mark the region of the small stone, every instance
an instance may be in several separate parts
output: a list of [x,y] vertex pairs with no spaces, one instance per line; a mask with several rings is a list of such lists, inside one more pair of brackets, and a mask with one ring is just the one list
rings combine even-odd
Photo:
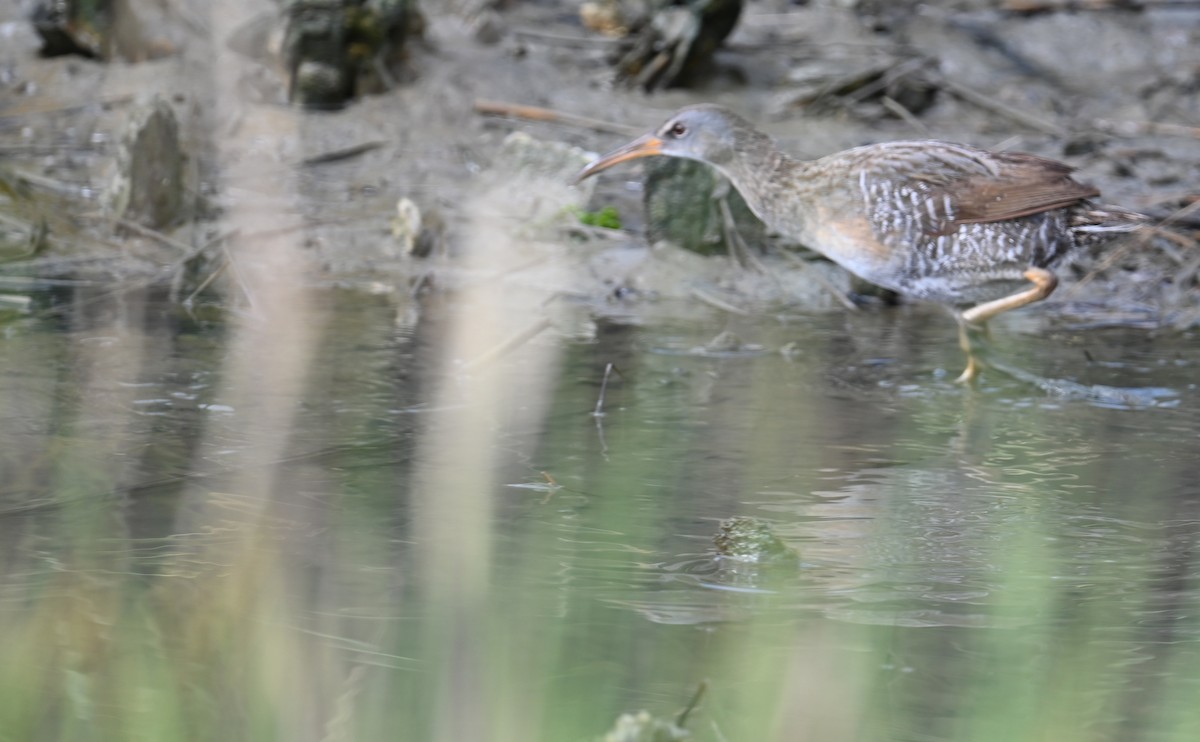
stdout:
[[744,516],[736,516],[722,521],[713,541],[719,556],[738,561],[760,563],[797,559],[797,554],[773,533],[765,523],[755,518]]
[[503,39],[506,30],[504,22],[496,10],[489,8],[483,10],[471,20],[469,30],[476,42],[486,45],[494,45]]

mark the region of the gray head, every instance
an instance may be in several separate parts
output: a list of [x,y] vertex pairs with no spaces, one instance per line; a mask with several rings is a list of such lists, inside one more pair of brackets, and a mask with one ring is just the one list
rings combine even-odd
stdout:
[[701,161],[711,165],[731,176],[736,176],[743,163],[755,161],[759,154],[768,154],[771,149],[770,140],[744,119],[726,108],[711,104],[700,104],[681,109],[655,130],[601,157],[584,168],[577,177],[577,182],[619,163],[636,158],[657,155],[672,156]]

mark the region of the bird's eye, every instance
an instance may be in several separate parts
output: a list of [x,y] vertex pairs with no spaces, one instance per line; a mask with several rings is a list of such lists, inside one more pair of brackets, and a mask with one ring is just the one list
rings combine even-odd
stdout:
[[669,132],[670,135],[675,138],[680,138],[687,134],[688,130],[687,126],[681,122],[676,122],[670,127]]

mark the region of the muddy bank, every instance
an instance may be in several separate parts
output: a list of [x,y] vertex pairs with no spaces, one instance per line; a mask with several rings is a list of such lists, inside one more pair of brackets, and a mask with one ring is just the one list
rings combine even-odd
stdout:
[[[407,49],[406,75],[390,93],[363,98],[340,112],[308,113],[287,106],[287,83],[271,45],[279,10],[269,2],[214,4],[192,0],[148,20],[154,45],[173,52],[144,62],[42,59],[23,2],[0,10],[2,87],[0,145],[6,174],[29,183],[29,199],[4,195],[3,275],[109,281],[174,281],[185,296],[235,260],[225,245],[232,231],[251,244],[255,235],[294,234],[296,255],[313,281],[399,292],[487,280],[582,301],[600,311],[639,314],[656,299],[673,298],[739,312],[781,307],[837,308],[854,288],[845,272],[827,263],[772,249],[761,257],[766,271],[731,267],[728,259],[645,247],[636,169],[573,188],[568,175],[583,161],[690,102],[721,102],[755,120],[796,155],[816,156],[859,144],[902,138],[940,138],[1040,154],[1070,162],[1112,202],[1166,218],[1195,203],[1200,175],[1200,9],[1184,7],[1021,14],[976,1],[933,8],[918,4],[752,2],[747,5],[707,84],[647,95],[612,85],[611,43],[582,27],[576,3],[539,3],[499,9],[427,7],[424,38]],[[1064,285],[1048,303],[1075,322],[1190,327],[1199,321],[1195,227],[1185,226],[1171,236],[1112,245],[1064,270]],[[114,221],[108,210],[120,144],[131,119],[156,94],[175,110],[185,152],[186,214],[177,225],[140,231]],[[618,126],[606,127],[480,115],[480,99],[539,106]],[[465,266],[457,255],[469,249],[517,251],[516,269],[492,276],[487,263]],[[625,229],[617,231],[579,225],[576,210],[616,206]]]

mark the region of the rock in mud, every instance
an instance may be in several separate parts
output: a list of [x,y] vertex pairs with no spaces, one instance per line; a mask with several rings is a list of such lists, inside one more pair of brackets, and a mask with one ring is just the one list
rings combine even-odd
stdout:
[[284,39],[285,62],[290,75],[288,99],[303,106],[316,109],[337,109],[357,95],[384,91],[393,87],[407,38],[421,36],[424,29],[424,19],[414,0],[288,0],[285,6],[287,23]]
[[73,54],[94,58],[106,58],[109,54],[111,43],[112,10],[110,0],[38,0],[31,14],[31,21],[43,44],[41,51],[43,55],[49,57]]
[[155,97],[152,102],[135,110],[123,136],[117,158],[117,172],[108,188],[108,202],[114,215],[156,230],[179,223],[184,217],[184,175],[186,156],[180,140],[178,123],[173,109],[161,98]]
[[741,195],[710,167],[702,163],[676,158],[655,158],[647,162],[643,201],[645,210],[647,239],[652,244],[665,241],[684,249],[705,255],[734,253],[732,242],[739,237],[751,249],[760,249],[766,240],[766,227],[750,210]]
[[714,54],[735,27],[742,11],[743,0],[690,0],[686,2],[673,2],[669,0],[600,0],[582,5],[581,14],[584,24],[607,35],[625,36],[614,61],[619,81],[648,92],[668,87],[691,86],[704,81],[712,71]]

